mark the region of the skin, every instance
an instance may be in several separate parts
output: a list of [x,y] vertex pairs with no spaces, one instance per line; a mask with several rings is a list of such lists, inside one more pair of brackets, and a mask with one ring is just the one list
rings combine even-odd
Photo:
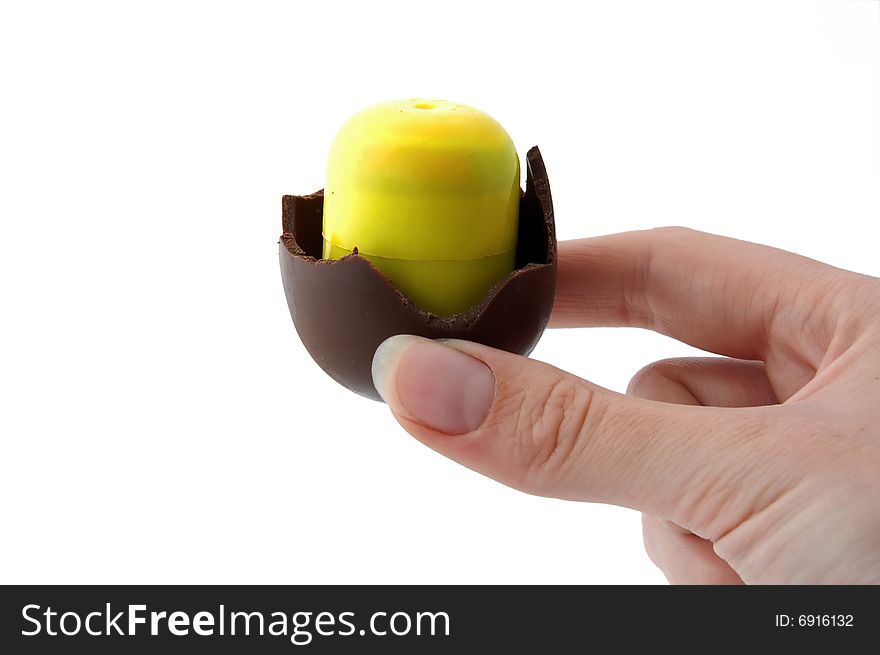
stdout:
[[[382,393],[403,428],[436,451],[505,484],[532,494],[626,506],[643,511],[644,541],[648,555],[672,583],[880,583],[880,281],[776,249],[679,228],[666,228],[560,243],[558,289],[551,327],[627,326],[651,329],[723,357],[675,359],[651,363],[636,374],[623,396],[543,363],[467,342],[415,343],[382,368]],[[456,387],[424,376],[434,357],[445,357],[455,365]],[[437,413],[437,394],[452,398],[429,423],[419,418],[428,408]],[[483,403],[477,390],[486,374],[495,384]],[[454,400],[462,378],[471,386],[465,405]]]

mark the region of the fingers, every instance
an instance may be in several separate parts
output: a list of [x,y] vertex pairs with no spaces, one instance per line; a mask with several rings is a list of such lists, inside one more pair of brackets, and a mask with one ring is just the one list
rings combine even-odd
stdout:
[[662,570],[670,583],[695,585],[718,584],[731,585],[744,583],[739,575],[722,559],[714,551],[713,544],[670,522],[648,515],[643,515],[643,533],[645,549],[653,563]]
[[[823,307],[833,301],[833,294],[822,293],[823,272],[835,270],[809,259],[764,246],[680,228],[664,228],[560,243],[557,293],[551,327],[608,326],[628,326],[649,328],[706,350],[744,359],[763,359],[771,338],[796,339],[807,333],[822,336],[831,316]],[[821,356],[817,347],[815,357]]]
[[768,416],[751,414],[762,410],[683,407],[620,396],[542,363],[468,342],[437,343],[416,337],[398,336],[383,342],[374,359],[374,382],[402,426],[425,444],[460,463],[511,486],[535,494],[618,504],[649,511],[688,526],[696,508],[709,520],[694,530],[724,531],[726,525],[713,508],[724,499],[717,485],[742,490],[742,497],[749,499],[749,479],[763,471],[773,455],[762,447],[761,431],[770,421]]
[[[723,358],[684,358],[658,361],[640,370],[631,380],[627,393],[646,399],[671,403],[733,407],[775,404],[776,396],[767,377],[763,363]],[[674,523],[648,514],[643,514],[643,536],[645,548],[650,558],[663,572],[671,584],[743,584],[740,576],[715,552],[713,543],[696,535]]]
[[653,363],[640,370],[630,382],[627,394],[646,399],[670,403],[722,407],[747,407],[778,404],[778,398],[767,376],[764,364],[760,362],[713,357],[668,359]]

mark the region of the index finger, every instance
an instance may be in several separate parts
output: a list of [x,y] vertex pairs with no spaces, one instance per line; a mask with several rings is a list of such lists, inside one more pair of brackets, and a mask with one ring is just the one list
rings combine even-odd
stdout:
[[781,339],[787,343],[805,336],[821,339],[832,319],[833,295],[821,291],[828,277],[820,274],[833,268],[801,256],[765,246],[681,228],[662,228],[559,243],[557,295],[549,327],[622,326],[648,328],[708,351],[743,359],[764,359],[770,343]]

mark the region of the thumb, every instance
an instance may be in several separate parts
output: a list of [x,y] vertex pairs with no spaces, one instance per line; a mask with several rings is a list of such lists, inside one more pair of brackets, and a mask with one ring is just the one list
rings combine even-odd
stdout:
[[761,478],[774,449],[761,434],[773,408],[718,408],[678,406],[619,395],[543,363],[466,341],[435,341],[399,334],[381,343],[372,361],[375,386],[403,427],[417,439],[449,458],[512,487],[538,495],[624,505],[670,519],[707,537],[706,531],[724,532],[726,525],[710,525],[720,514],[722,499],[747,495],[756,478]]

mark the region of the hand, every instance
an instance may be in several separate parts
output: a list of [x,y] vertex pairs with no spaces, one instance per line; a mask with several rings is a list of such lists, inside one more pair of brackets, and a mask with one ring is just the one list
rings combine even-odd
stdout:
[[626,326],[648,328],[725,357],[665,360],[647,366],[634,376],[626,396],[607,390],[543,363],[468,342],[436,342],[409,336],[391,337],[378,348],[372,368],[376,385],[403,428],[432,449],[505,484],[533,494],[627,506],[644,512],[645,549],[673,583],[880,583],[880,281],[771,248],[678,228],[668,228],[560,243],[558,288],[551,327]]

